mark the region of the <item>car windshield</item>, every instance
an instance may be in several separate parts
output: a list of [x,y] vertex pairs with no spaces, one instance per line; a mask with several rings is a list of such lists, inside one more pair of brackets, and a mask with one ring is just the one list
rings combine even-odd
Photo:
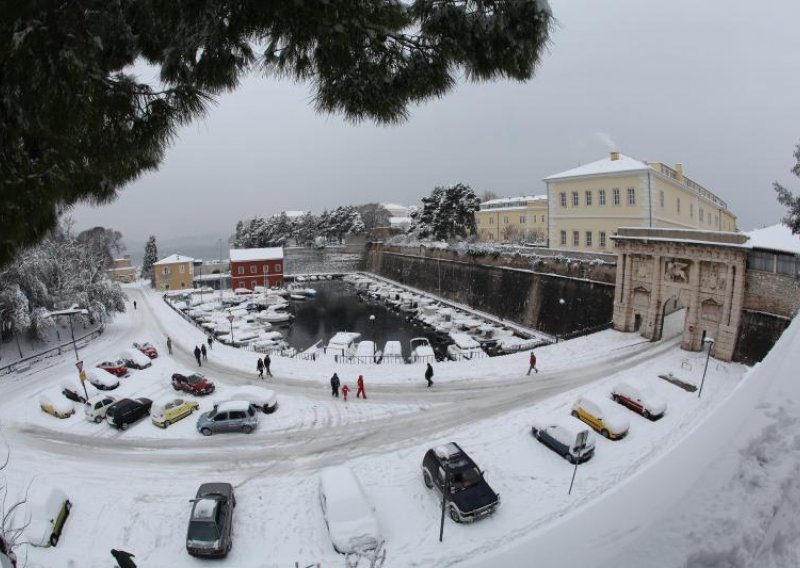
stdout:
[[459,471],[454,473],[452,479],[453,486],[455,490],[461,490],[472,486],[481,480],[481,473],[475,468]]
[[210,521],[191,521],[189,527],[187,540],[205,542],[212,542],[219,539],[219,535],[216,524]]
[[197,375],[191,375],[187,377],[187,383],[191,384],[195,384],[201,381],[202,379],[203,378]]

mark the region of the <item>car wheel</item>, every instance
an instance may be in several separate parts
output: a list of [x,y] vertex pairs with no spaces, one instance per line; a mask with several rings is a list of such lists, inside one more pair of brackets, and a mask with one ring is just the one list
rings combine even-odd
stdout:
[[205,436],[210,436],[212,435],[212,431],[208,428],[205,428],[201,429],[201,434]]
[[643,412],[643,416],[647,419],[652,419],[652,417],[648,410],[645,409]]
[[449,515],[452,520],[457,523],[458,523],[462,522],[455,508],[451,506],[450,508],[449,506]]
[[50,545],[54,547],[58,545],[57,544],[59,540],[59,536],[55,534],[51,534],[49,541]]
[[181,389],[177,386],[173,384],[173,389],[176,391],[180,391]]
[[578,413],[576,410],[573,410],[571,413],[572,416],[576,418],[579,418],[579,414]]
[[574,456],[569,452],[568,451],[565,455],[565,457],[569,463],[574,464],[575,464],[576,460],[575,456]]
[[120,427],[123,430],[127,430],[129,425],[128,424],[128,423],[123,422]]
[[612,398],[613,401],[618,403],[620,402],[619,398],[616,394],[612,394],[611,398]]
[[251,426],[247,425],[244,425],[242,429],[243,433],[248,434],[250,434],[251,433],[253,429]]
[[600,431],[601,435],[606,438],[609,438],[609,431],[605,428]]
[[423,480],[425,485],[428,489],[432,489],[433,488],[433,484],[431,476],[428,470],[423,470]]
[[102,422],[103,418],[100,416],[95,416],[93,420],[94,422],[98,424]]
[[165,429],[173,423],[169,420],[165,420],[164,425],[164,427]]

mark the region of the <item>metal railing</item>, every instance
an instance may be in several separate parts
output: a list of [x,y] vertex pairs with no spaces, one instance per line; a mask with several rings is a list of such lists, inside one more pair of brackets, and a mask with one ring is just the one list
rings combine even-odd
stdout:
[[614,322],[609,322],[595,326],[581,329],[565,334],[555,334],[556,342],[572,339],[608,329],[612,328]]
[[[47,358],[61,355],[63,351],[72,349],[73,341],[69,340],[58,345],[52,348],[17,360],[7,365],[0,367],[0,375],[8,374],[13,372],[26,370],[36,363]],[[75,338],[74,344],[79,348],[83,348],[91,340],[101,335],[104,331],[104,325],[102,322],[99,327],[92,331],[82,336]]]

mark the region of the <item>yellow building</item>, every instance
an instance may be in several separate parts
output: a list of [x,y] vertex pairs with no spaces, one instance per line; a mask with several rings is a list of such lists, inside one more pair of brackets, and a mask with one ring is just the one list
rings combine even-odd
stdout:
[[480,239],[486,241],[515,241],[522,240],[546,242],[548,222],[548,201],[546,195],[537,195],[495,199],[481,203],[480,210],[475,213],[476,228]]
[[110,279],[115,282],[126,283],[134,282],[136,280],[137,272],[136,268],[132,266],[131,258],[128,254],[122,258],[116,259],[113,260],[112,267],[106,271]]
[[194,272],[193,267],[194,259],[178,254],[174,254],[153,264],[153,273],[155,281],[154,285],[157,290],[164,291],[169,290],[192,289]]
[[736,218],[728,209],[726,203],[710,191],[684,175],[682,165],[677,163],[674,168],[659,162],[643,162],[616,152],[611,152],[609,158],[590,163],[546,178],[549,207],[549,246],[554,249],[613,253],[613,244],[610,238],[621,227],[637,227],[737,231]]

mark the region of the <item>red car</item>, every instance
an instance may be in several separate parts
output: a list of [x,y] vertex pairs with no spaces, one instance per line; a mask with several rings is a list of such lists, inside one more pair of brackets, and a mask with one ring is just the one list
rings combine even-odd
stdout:
[[98,364],[97,367],[106,371],[118,377],[127,376],[129,373],[128,369],[125,364],[120,358],[115,360],[110,360],[104,361]]
[[133,343],[133,347],[137,349],[150,358],[154,359],[158,357],[158,353],[156,349],[152,344],[148,342],[142,343]]
[[172,375],[172,385],[175,390],[181,390],[188,393],[196,395],[207,395],[213,393],[215,389],[214,383],[205,378],[201,373],[194,373],[190,375],[184,375],[176,373]]

